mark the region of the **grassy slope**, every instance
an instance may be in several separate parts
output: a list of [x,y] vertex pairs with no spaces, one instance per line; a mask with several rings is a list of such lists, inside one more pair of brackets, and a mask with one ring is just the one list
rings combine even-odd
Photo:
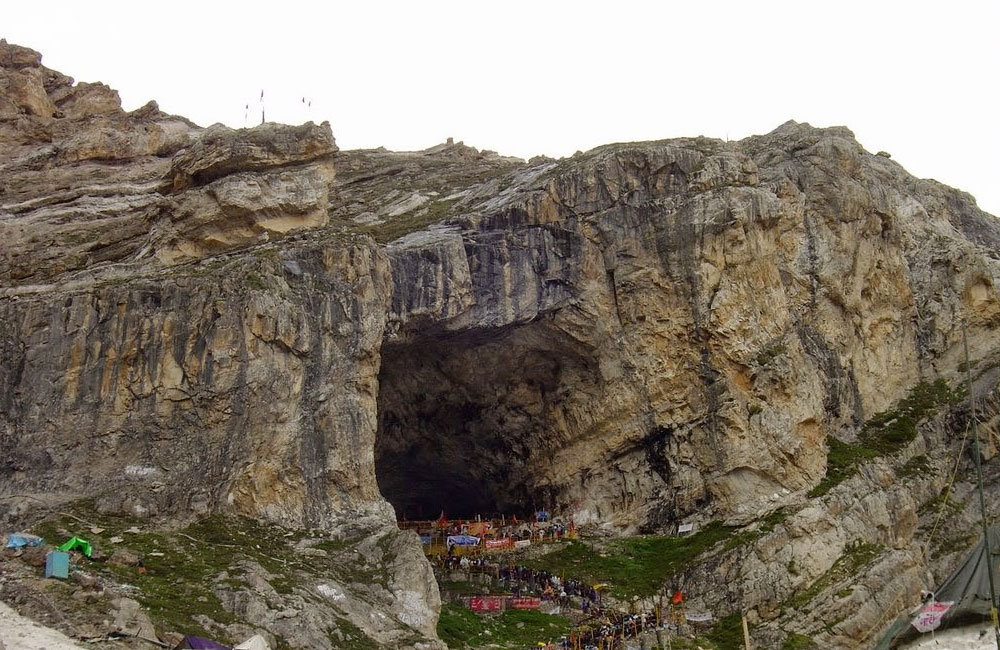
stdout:
[[[142,556],[145,571],[104,561],[78,559],[78,568],[113,583],[130,585],[136,589],[132,595],[147,611],[158,630],[218,638],[218,632],[205,627],[194,617],[205,616],[221,624],[240,622],[239,618],[224,608],[216,594],[218,588],[238,589],[247,588],[234,568],[243,560],[255,561],[269,573],[268,583],[280,594],[289,594],[309,576],[332,576],[347,583],[379,581],[379,576],[369,575],[360,567],[344,567],[327,558],[297,554],[291,545],[308,535],[305,531],[295,531],[243,518],[210,515],[179,530],[161,531],[151,529],[148,522],[95,512],[90,501],[84,500],[65,507],[64,511],[33,527],[31,531],[45,538],[47,542],[58,544],[74,534],[90,540],[95,548],[110,556],[116,548],[129,548]],[[350,634],[358,648],[377,647],[345,618],[337,622],[342,632]],[[332,553],[350,543],[324,540],[315,546]],[[125,538],[119,543],[111,543],[112,536]],[[96,617],[106,617],[106,611],[94,612]],[[126,532],[134,526],[140,526],[140,532]],[[218,639],[222,641],[237,642],[243,639]],[[287,646],[279,639],[278,650]],[[224,571],[229,577],[219,580]]]
[[479,647],[487,645],[498,648],[520,649],[534,646],[539,642],[557,641],[561,636],[569,633],[571,624],[569,620],[561,616],[550,615],[535,611],[510,610],[496,616],[480,616],[457,604],[444,604],[437,628],[439,636],[452,649]]

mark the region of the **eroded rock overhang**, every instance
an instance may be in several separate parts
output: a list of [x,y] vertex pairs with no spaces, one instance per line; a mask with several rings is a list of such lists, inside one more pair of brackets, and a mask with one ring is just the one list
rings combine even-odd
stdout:
[[[706,139],[605,147],[577,160],[513,174],[514,186],[443,225],[402,237],[386,246],[393,277],[392,307],[383,351],[376,456],[380,485],[401,516],[436,516],[452,493],[457,510],[526,510],[541,504],[572,513],[579,520],[652,528],[695,514],[739,520],[752,517],[816,483],[825,472],[827,435],[851,437],[866,418],[899,398],[928,371],[934,359],[956,353],[955,316],[933,308],[945,294],[959,303],[986,340],[992,340],[998,311],[990,259],[963,237],[970,217],[945,196],[887,180],[906,173],[888,160],[865,153],[848,131],[789,124],[771,134],[732,145]],[[958,273],[926,265],[945,251],[976,262]],[[985,217],[977,235],[997,237]]]

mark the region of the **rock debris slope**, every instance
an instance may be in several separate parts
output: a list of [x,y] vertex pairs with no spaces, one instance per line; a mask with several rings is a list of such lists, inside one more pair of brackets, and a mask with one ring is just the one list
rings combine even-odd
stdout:
[[[890,477],[855,476],[817,503],[805,497],[827,476],[829,445],[855,442],[865,423],[906,397],[919,382],[957,381],[964,320],[981,390],[987,392],[1000,315],[996,284],[1000,227],[967,194],[910,175],[888,157],[866,153],[848,130],[788,122],[771,133],[735,142],[696,138],[605,146],[567,159],[519,161],[450,142],[422,152],[338,151],[329,125],[202,128],[150,105],[124,113],[115,91],[46,69],[32,50],[1,43],[0,58],[0,491],[0,520],[27,517],[36,503],[91,497],[101,512],[182,518],[225,511],[302,529],[392,528],[393,510],[413,517],[551,507],[616,532],[663,531],[686,519],[746,524],[778,507],[808,504],[778,529],[785,545],[705,568],[699,579],[739,593],[703,598],[718,608],[739,596],[763,627],[780,615],[778,605],[829,569],[856,540],[897,549],[883,575],[911,566],[903,591],[919,588],[914,533],[919,493],[941,488],[935,469],[922,487],[906,488]],[[433,641],[437,593],[398,565],[399,585],[380,605],[403,628]],[[832,644],[872,630],[825,630]],[[793,576],[782,552],[813,560]],[[929,439],[946,448],[951,439],[943,424]],[[856,627],[876,625],[879,612],[862,613]],[[867,506],[844,489],[870,490]]]

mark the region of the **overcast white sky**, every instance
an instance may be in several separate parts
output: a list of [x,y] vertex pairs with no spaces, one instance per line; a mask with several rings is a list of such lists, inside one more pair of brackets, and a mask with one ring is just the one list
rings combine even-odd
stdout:
[[526,158],[538,153],[560,157],[610,142],[702,135],[734,139],[769,131],[790,118],[820,126],[847,125],[869,151],[886,150],[913,174],[936,179],[974,194],[983,209],[1000,215],[1000,86],[1000,4],[997,0],[784,2],[762,0],[658,2],[466,1],[234,2],[177,0],[159,3],[49,0],[43,3],[7,2],[0,13],[0,37],[42,51],[44,64],[82,81],[102,81],[119,90],[126,110],[156,99],[164,111],[184,115],[204,126],[218,121],[240,128],[250,103],[250,125],[260,121],[260,92],[263,88],[268,121],[329,120],[341,148],[423,149],[452,136],[474,146]]

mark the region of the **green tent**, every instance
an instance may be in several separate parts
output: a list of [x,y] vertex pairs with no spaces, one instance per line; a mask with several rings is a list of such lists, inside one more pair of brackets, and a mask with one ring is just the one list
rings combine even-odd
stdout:
[[[940,629],[961,626],[989,619],[990,611],[989,571],[983,538],[949,577],[945,579],[934,593],[934,600],[940,603],[953,603],[940,619]],[[912,625],[915,614],[911,612],[900,617],[887,631],[875,650],[885,650],[914,639],[920,634]],[[994,525],[988,529],[991,558],[995,578],[1000,579],[1000,525]]]
[[68,552],[79,548],[85,556],[89,558],[92,556],[92,549],[91,544],[87,540],[75,536],[57,548],[61,551]]

